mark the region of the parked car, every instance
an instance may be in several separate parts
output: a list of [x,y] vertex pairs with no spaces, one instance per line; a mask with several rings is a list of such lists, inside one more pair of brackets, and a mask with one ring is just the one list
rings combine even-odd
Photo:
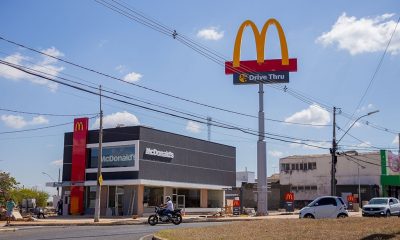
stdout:
[[334,196],[324,196],[317,198],[305,207],[301,209],[299,214],[299,218],[309,218],[313,219],[330,218],[344,218],[348,216],[347,208],[342,198]]
[[362,216],[379,216],[390,217],[388,216],[395,215],[400,216],[400,202],[398,199],[390,197],[383,197],[379,198],[372,198],[367,205],[363,206],[362,211]]

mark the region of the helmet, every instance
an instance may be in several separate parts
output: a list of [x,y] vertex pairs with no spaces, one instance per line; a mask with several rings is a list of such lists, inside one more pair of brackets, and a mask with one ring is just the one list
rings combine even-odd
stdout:
[[166,200],[168,201],[172,199],[171,198],[170,196],[166,196]]

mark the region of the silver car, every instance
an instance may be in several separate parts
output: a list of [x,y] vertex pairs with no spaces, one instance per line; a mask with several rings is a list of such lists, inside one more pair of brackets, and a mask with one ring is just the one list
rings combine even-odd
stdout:
[[380,198],[372,198],[367,205],[363,206],[362,211],[362,216],[383,216],[388,217],[392,215],[395,215],[400,216],[400,202],[398,199],[390,197],[384,197]]

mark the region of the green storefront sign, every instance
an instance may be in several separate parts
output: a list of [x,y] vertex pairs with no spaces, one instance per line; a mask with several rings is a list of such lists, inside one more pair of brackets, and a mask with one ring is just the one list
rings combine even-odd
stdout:
[[381,179],[382,191],[384,196],[388,196],[388,192],[390,192],[392,188],[400,187],[400,161],[399,156],[394,154],[390,151],[386,150],[382,150],[380,151],[381,159]]

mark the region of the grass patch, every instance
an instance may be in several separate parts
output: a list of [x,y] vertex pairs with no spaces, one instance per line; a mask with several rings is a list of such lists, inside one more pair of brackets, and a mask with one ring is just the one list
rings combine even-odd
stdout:
[[400,218],[395,217],[389,218],[355,218],[314,220],[302,219],[273,219],[245,222],[236,222],[217,226],[198,228],[188,228],[163,230],[157,233],[157,236],[171,240],[186,240],[190,239],[213,240],[235,239],[235,240],[280,239],[313,239],[334,240],[341,239],[345,240],[352,239],[375,240],[392,239],[400,239]]

